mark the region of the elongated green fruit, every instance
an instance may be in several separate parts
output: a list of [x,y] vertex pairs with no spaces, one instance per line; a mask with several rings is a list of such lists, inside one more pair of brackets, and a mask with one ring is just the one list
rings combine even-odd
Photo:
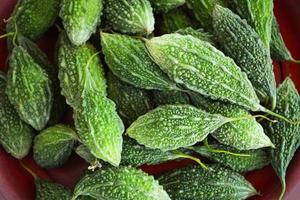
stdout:
[[80,97],[85,89],[93,90],[101,93],[106,94],[106,82],[100,59],[97,54],[96,49],[90,44],[84,44],[79,46],[75,46],[71,44],[65,33],[61,33],[58,43],[59,48],[58,52],[59,74],[60,85],[62,89],[62,93],[65,97],[67,102],[71,107],[76,108],[76,106],[79,102]]
[[246,199],[257,194],[255,189],[244,177],[237,173],[219,166],[217,165],[211,165],[209,170],[205,170],[197,166],[190,166],[181,169],[177,169],[162,175],[158,180],[163,186],[168,193],[172,199],[189,200],[239,200]]
[[52,105],[52,101],[51,82],[47,73],[31,56],[24,48],[20,46],[15,46],[10,56],[9,61],[9,66],[10,66],[7,77],[7,85],[6,92],[11,103],[12,103],[19,114],[20,118],[29,124],[37,130],[43,129],[46,125],[49,119]]
[[122,142],[122,134],[124,131],[124,126],[120,118],[117,113],[114,102],[109,99],[101,92],[86,89],[80,96],[80,102],[74,111],[74,115],[75,125],[78,135],[80,139],[89,149],[94,156],[107,162],[115,166],[119,165],[121,160]]
[[241,17],[242,18],[247,20],[248,24],[249,24],[253,27],[260,37],[263,43],[269,52],[270,47],[271,35],[272,31],[272,27],[273,9],[274,5],[273,4],[273,0],[254,0],[256,1],[250,0],[231,0],[230,4],[233,8]]
[[53,25],[57,17],[59,11],[59,7],[61,0],[19,0],[15,7],[12,16],[11,14],[11,19],[7,24],[6,28],[7,32],[16,32],[32,40],[36,40],[40,38],[44,33],[47,29]]
[[187,0],[149,0],[151,4],[151,5],[153,8],[154,12],[158,12],[158,13],[162,12],[166,12],[182,5],[186,3],[184,2]]
[[38,178],[35,180],[36,192],[36,200],[69,200],[71,197],[72,196],[70,190],[61,185],[60,184],[45,180]]
[[144,114],[152,108],[152,103],[148,94],[145,90],[132,86],[120,80],[116,77],[110,72],[109,71],[108,78],[108,97],[113,100],[116,104],[119,115],[121,116],[126,125],[128,125],[128,126],[140,116]]
[[96,28],[100,23],[102,11],[102,0],[63,0],[61,9],[59,14],[62,19],[63,24],[67,34],[71,42],[76,45],[81,45],[89,39],[92,34],[96,32]]
[[148,175],[140,170],[134,168],[128,167],[120,167],[118,168],[109,168],[105,170],[99,170],[93,173],[85,175],[77,184],[75,187],[72,199],[73,200],[77,199],[80,196],[90,196],[96,199],[111,199],[134,200],[170,200],[168,195],[153,177]]
[[[237,172],[243,173],[244,172],[252,171],[253,170],[260,169],[270,163],[270,159],[265,150],[264,149],[250,150],[243,150],[245,151],[238,150],[234,148],[222,145],[209,145],[208,147],[206,146],[195,146],[188,148],[198,153],[202,156],[209,158],[211,160],[219,163],[226,167],[228,167]],[[215,150],[228,151],[235,154],[231,154],[213,151]]]
[[224,125],[214,132],[211,135],[221,143],[234,147],[237,149],[242,150],[256,149],[264,147],[275,147],[267,135],[265,135],[263,128],[255,119],[256,118],[251,118],[251,114],[247,111],[240,107],[235,105],[211,100],[206,98],[199,94],[193,93],[190,95],[194,105],[199,108],[213,114],[220,114],[226,117],[235,118],[248,116],[250,118],[242,120],[230,122]]
[[101,32],[101,43],[104,55],[105,55],[105,60],[113,74],[122,80],[136,87],[147,89],[170,90],[177,88],[175,84],[169,79],[167,75],[163,73],[159,67],[152,61],[147,52],[147,50],[144,44],[141,40],[135,39],[128,36],[116,34],[110,34]]
[[241,72],[240,68],[235,63],[231,58],[227,57],[220,51],[207,42],[198,39],[189,35],[185,36],[175,33],[177,34],[170,34],[159,37],[155,37],[146,41],[146,46],[155,62],[168,74],[171,79],[191,90],[199,93],[212,99],[216,99],[224,101],[228,101],[254,111],[260,109],[259,101],[252,86],[245,73]]
[[213,132],[226,123],[232,120],[232,119],[224,117],[220,115],[213,115],[189,105],[165,105],[157,108],[140,117],[128,128],[126,132],[128,135],[147,147],[152,148],[156,148],[165,151],[179,149],[177,148],[190,146],[206,138],[208,134]]
[[208,32],[206,32],[202,29],[193,29],[192,27],[188,27],[186,28],[180,29],[175,32],[178,33],[182,35],[190,35],[199,39],[203,41],[206,41],[210,43],[214,46],[218,46],[215,43],[214,38],[212,34]]
[[[282,199],[285,192],[286,186],[285,178],[287,169],[292,158],[300,143],[299,137],[300,131],[299,124],[291,124],[284,122],[286,121],[279,120],[279,122],[274,124],[269,124],[269,135],[276,148],[271,150],[271,163],[280,180],[282,184],[282,190],[281,194],[280,199]],[[294,84],[290,78],[287,78],[279,87],[277,91],[278,98],[278,102],[275,110],[274,111],[291,119],[299,120],[300,116],[300,98],[296,88]]]
[[72,150],[77,137],[75,132],[70,128],[64,125],[57,125],[48,128],[44,130],[39,134],[35,137],[34,141],[33,152],[33,157],[37,164],[43,167],[47,168],[58,167],[64,164],[72,153]]
[[106,0],[104,6],[104,14],[106,21],[106,23],[110,26],[115,30],[122,33],[134,34],[143,35],[147,35],[151,34],[154,29],[154,18],[152,8],[150,2],[147,0]]
[[194,13],[196,18],[200,23],[202,26],[209,30],[213,29],[212,28],[212,13],[215,6],[218,5],[224,6],[226,5],[226,1],[224,0],[185,0],[187,1],[187,5]]
[[6,75],[2,72],[0,72],[0,143],[6,151],[14,157],[18,159],[25,157],[28,153],[31,147],[33,136],[33,130],[31,127],[21,120],[17,112],[14,107],[10,102],[8,98],[5,93],[6,83]]
[[157,90],[153,91],[153,97],[155,102],[158,107],[158,105],[175,104],[189,104],[189,96],[185,93],[181,91],[160,91]]
[[214,31],[217,38],[224,50],[225,54],[233,58],[237,64],[247,75],[254,87],[261,103],[274,110],[276,103],[276,86],[272,63],[269,53],[265,46],[263,44],[258,35],[245,21],[228,9],[220,6],[216,6],[213,13],[213,21]]

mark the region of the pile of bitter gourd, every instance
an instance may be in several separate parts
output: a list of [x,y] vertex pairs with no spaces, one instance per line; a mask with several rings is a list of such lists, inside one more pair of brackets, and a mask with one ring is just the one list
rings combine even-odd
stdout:
[[[19,0],[6,25],[6,34],[9,53],[7,74],[0,72],[0,142],[4,149],[16,158],[20,159],[27,155],[33,145],[33,157],[37,164],[46,168],[59,167],[67,161],[73,150],[90,164],[88,170],[83,174],[72,192],[58,184],[36,177],[37,199],[56,199],[163,200],[234,200],[245,199],[259,193],[240,173],[258,169],[271,163],[282,184],[281,200],[286,189],[285,178],[288,165],[300,143],[300,98],[292,80],[288,78],[276,88],[272,60],[297,62],[291,55],[283,41],[273,11],[273,0],[117,0]],[[195,164],[154,177],[136,168],[145,164],[151,165],[185,158],[193,160]],[[54,61],[50,63],[46,55],[34,44],[54,24],[59,31]],[[66,110],[72,108],[74,124],[66,125],[61,123]],[[211,164],[201,162],[199,155],[210,160]]]

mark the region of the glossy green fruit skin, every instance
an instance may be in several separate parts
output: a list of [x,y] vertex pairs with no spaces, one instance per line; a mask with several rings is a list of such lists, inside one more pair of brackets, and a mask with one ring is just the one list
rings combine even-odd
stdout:
[[[252,171],[258,169],[260,169],[270,163],[270,158],[267,153],[264,149],[250,150],[245,150],[241,151],[231,147],[223,145],[209,145],[209,147],[205,146],[195,146],[191,149],[198,153],[202,156],[206,157],[211,160],[215,162],[220,163],[222,166],[227,167],[237,172],[242,173]],[[225,153],[218,153],[211,151],[211,149],[227,151],[238,154],[248,155],[246,156],[241,156],[233,155]]]
[[156,106],[162,105],[173,104],[189,104],[189,96],[185,93],[181,91],[174,91],[176,90],[168,91],[161,91],[155,90],[152,92],[153,96]]
[[183,147],[190,146],[206,138],[208,134],[213,132],[226,123],[230,121],[230,119],[219,115],[213,115],[189,105],[166,105],[164,106],[160,106],[140,117],[128,128],[126,132],[131,138],[135,139],[138,143],[150,148],[159,149],[163,151],[174,150]]
[[[300,129],[299,124],[291,124],[281,120],[277,119],[278,123],[269,124],[268,128],[270,137],[276,148],[271,150],[271,163],[280,180],[282,184],[282,190],[284,193],[286,185],[285,180],[286,172],[290,162],[300,143],[300,139],[299,135],[300,133]],[[294,84],[290,78],[286,78],[284,82],[277,88],[278,102],[276,107],[277,108],[273,111],[284,116],[291,120],[296,121],[300,120],[300,98],[296,88]]]
[[62,185],[52,182],[38,178],[38,179],[35,180],[36,192],[36,200],[70,200],[70,199],[72,195],[70,191]]
[[26,37],[34,41],[40,38],[54,23],[58,15],[59,9],[60,4],[61,0],[18,0],[18,1],[13,12],[11,20],[7,23],[6,30],[8,32],[15,32],[17,27],[17,33],[21,34]]
[[150,97],[147,92],[148,91],[138,88],[137,88],[124,82],[120,80],[110,72],[108,74],[108,97],[116,103],[117,109],[119,114],[126,125],[128,126],[140,116],[144,114],[152,108],[152,103]]
[[178,200],[241,200],[246,199],[257,194],[255,189],[244,177],[237,173],[217,165],[211,165],[209,170],[206,170],[198,166],[189,166],[181,169],[177,169],[162,175],[158,180],[163,186],[173,200]]
[[185,0],[149,0],[154,11],[155,12],[159,13],[164,12],[162,13],[168,12],[168,11],[178,7],[184,4],[185,4]]
[[106,23],[110,26],[116,31],[127,34],[142,35],[148,35],[152,33],[154,29],[154,20],[153,11],[150,2],[147,0],[121,0],[123,1],[115,0],[106,0],[104,6],[104,14]]
[[101,17],[103,5],[102,4],[102,0],[63,0],[61,9],[59,15],[61,17],[64,27],[69,38],[72,43],[76,45],[80,45],[87,41],[94,32],[95,34],[97,26],[101,23]]
[[274,109],[276,104],[276,88],[275,77],[273,71],[273,67],[269,52],[260,39],[259,35],[255,31],[255,30],[237,15],[228,9],[216,6],[213,13],[213,22],[214,32],[220,45],[224,50],[225,54],[233,58],[237,64],[247,75],[255,89],[261,103],[271,109]]
[[52,168],[61,166],[67,161],[71,154],[73,149],[74,144],[76,140],[76,133],[70,128],[64,125],[59,124],[48,128],[42,131],[36,136],[34,140],[33,151],[33,157],[36,163],[40,166],[46,168]]
[[153,38],[146,41],[146,46],[154,61],[160,66],[162,70],[166,72],[172,80],[188,89],[208,97],[212,99],[225,101],[233,103],[254,111],[260,109],[259,101],[252,86],[245,73],[244,74],[231,58],[225,56],[222,52],[218,50],[209,43],[198,39],[189,35],[184,36],[176,33]]
[[14,157],[18,159],[25,157],[28,153],[31,147],[33,136],[33,130],[31,127],[21,120],[17,112],[12,105],[9,100],[5,93],[6,83],[6,75],[2,72],[0,72],[0,143],[6,151]]
[[251,115],[248,111],[240,107],[235,105],[211,100],[206,98],[201,95],[195,93],[191,93],[190,96],[192,101],[195,106],[208,112],[214,114],[219,114],[231,118],[248,117],[248,119],[239,120],[227,123],[211,134],[213,137],[221,143],[234,147],[237,149],[242,150],[257,149],[265,147],[274,147],[273,143],[271,142],[269,138],[264,132],[263,128]]
[[21,46],[15,46],[9,58],[9,65],[10,67],[7,76],[7,84],[6,93],[11,103],[12,103],[19,114],[20,118],[29,124],[37,130],[42,130],[46,125],[50,117],[53,98],[52,100],[51,81],[47,73],[39,64],[35,62],[34,58]]
[[77,184],[75,187],[74,192],[72,199],[73,200],[80,196],[90,196],[96,199],[105,199],[140,200],[170,200],[168,195],[153,177],[137,169],[129,167],[121,167],[115,168],[101,169],[90,174],[85,175]]
[[214,40],[215,40],[212,34],[208,32],[206,32],[202,29],[193,29],[192,27],[188,27],[186,28],[180,29],[175,32],[178,33],[182,35],[190,35],[199,39],[203,41],[206,41],[210,43],[214,46],[217,46]]
[[144,44],[141,40],[133,38],[129,36],[122,35],[116,34],[110,34],[101,32],[101,39],[102,49],[105,56],[105,60],[113,74],[123,81],[128,83],[136,87],[146,89],[168,90],[177,89],[175,83],[170,80],[167,75],[163,73],[159,67],[153,62],[149,56],[146,48]]

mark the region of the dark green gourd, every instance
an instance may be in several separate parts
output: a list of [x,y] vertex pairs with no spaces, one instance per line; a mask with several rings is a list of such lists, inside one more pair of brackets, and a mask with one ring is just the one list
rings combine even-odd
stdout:
[[215,101],[206,98],[199,94],[191,93],[190,96],[194,105],[199,108],[213,114],[220,114],[226,117],[235,118],[248,116],[248,119],[230,122],[224,125],[214,132],[210,134],[217,140],[221,143],[234,147],[237,149],[242,150],[256,149],[264,147],[274,147],[273,143],[270,140],[267,135],[265,135],[263,128],[256,120],[256,119],[251,117],[251,114],[246,110],[238,106],[232,104]]
[[185,93],[181,91],[177,91],[173,90],[169,91],[161,91],[155,90],[151,93],[153,93],[153,98],[156,105],[156,106],[170,104],[189,104],[189,96]]
[[[271,150],[271,163],[280,180],[282,184],[282,190],[281,194],[280,199],[282,199],[285,192],[286,186],[285,178],[287,169],[292,158],[300,143],[300,129],[299,124],[291,124],[281,120],[279,122],[268,126],[269,130],[269,135],[271,140],[275,144],[276,148]],[[274,111],[280,114],[293,120],[300,120],[300,98],[294,84],[290,78],[286,78],[286,80],[281,84],[277,90],[278,102],[275,110]]]
[[116,104],[118,112],[121,117],[126,125],[128,126],[140,116],[144,114],[152,108],[152,103],[148,94],[147,91],[143,90],[144,89],[137,88],[124,82],[120,80],[110,72],[108,74],[108,97],[113,100]]
[[33,136],[33,130],[31,127],[21,120],[17,112],[14,107],[10,102],[5,92],[6,84],[6,75],[2,72],[0,72],[0,143],[6,151],[14,157],[18,159],[25,157],[28,153],[31,147]]
[[102,11],[102,0],[84,0],[86,1],[78,0],[62,0],[61,9],[59,14],[62,20],[64,27],[69,38],[72,43],[76,45],[80,45],[87,41],[93,33],[95,33],[97,27],[100,23]]
[[58,167],[64,164],[67,160],[71,154],[74,144],[77,139],[76,133],[70,128],[64,125],[55,125],[57,126],[50,127],[42,131],[36,136],[34,140],[33,153],[33,157],[36,163],[45,168],[49,168]]
[[122,35],[116,34],[110,34],[101,32],[101,41],[103,52],[105,56],[105,60],[108,66],[113,73],[115,75],[123,81],[128,83],[136,87],[146,89],[151,89],[166,90],[177,89],[176,85],[169,79],[167,75],[163,73],[159,67],[153,62],[149,56],[146,48],[144,44],[141,40],[133,38],[129,36]]
[[38,178],[35,180],[36,192],[36,200],[70,200],[70,199],[72,195],[69,189],[68,189],[61,185],[60,184],[45,180],[41,179],[42,178]]
[[151,4],[151,5],[153,8],[154,12],[158,12],[158,13],[162,12],[166,12],[182,5],[186,3],[184,2],[187,0],[149,0]]
[[154,29],[154,20],[153,11],[150,2],[147,0],[106,0],[104,6],[104,16],[107,24],[113,28],[114,30],[122,33],[133,34],[143,35],[147,35],[151,34]]
[[158,180],[163,186],[173,200],[241,200],[246,199],[257,194],[255,189],[244,177],[237,173],[217,165],[211,165],[209,170],[205,170],[198,166],[189,166],[181,169],[177,169],[162,175]]
[[7,85],[6,92],[10,101],[14,106],[22,120],[23,120],[29,124],[37,130],[43,129],[46,125],[49,119],[53,101],[51,87],[51,81],[46,71],[42,66],[38,64],[35,60],[26,50],[26,49],[20,46],[15,46],[9,58],[9,70],[7,76]]
[[[250,150],[246,150],[242,151],[228,146],[215,144],[216,145],[202,146],[195,146],[188,148],[198,153],[202,156],[206,157],[211,160],[219,163],[225,167],[231,168],[234,171],[242,173],[258,169],[260,169],[270,163],[270,158],[267,153],[265,149]],[[231,152],[231,154],[227,153],[217,152],[214,150],[221,151],[226,151]]]
[[115,168],[100,169],[92,173],[86,175],[82,177],[75,187],[73,195],[72,200],[76,200],[81,196],[88,196],[92,197],[96,199],[105,199],[140,200],[170,200],[169,196],[153,177],[141,171],[141,170],[129,167],[121,167]]
[[213,22],[214,32],[226,55],[232,57],[240,68],[245,72],[253,85],[262,104],[267,106],[272,109],[274,109],[276,104],[276,86],[272,63],[268,49],[264,45],[255,30],[237,15],[228,9],[220,6],[216,6],[213,13]]

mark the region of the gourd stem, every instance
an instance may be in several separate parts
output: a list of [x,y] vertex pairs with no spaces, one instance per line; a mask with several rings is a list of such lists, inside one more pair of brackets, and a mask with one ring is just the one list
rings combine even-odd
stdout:
[[12,36],[14,36],[15,32],[10,32],[5,34],[4,34],[0,36],[0,39]]
[[29,173],[32,175],[35,180],[39,179],[38,178],[38,176],[28,167],[21,161],[19,161],[20,165]]
[[270,115],[278,118],[287,122],[288,123],[293,124],[295,125],[300,124],[300,121],[292,121],[283,116],[272,111],[262,106],[260,106],[260,111],[264,112]]
[[189,155],[182,152],[178,150],[176,150],[173,152],[181,158],[186,158],[192,160],[196,162],[203,168],[207,170],[208,170],[208,168],[200,159]]
[[230,118],[229,122],[241,120],[256,118],[262,118],[267,120],[272,123],[276,123],[278,122],[277,120],[273,120],[269,118],[264,115],[252,115],[254,116],[250,115],[245,115],[247,116],[243,116],[235,118]]
[[281,181],[282,189],[279,197],[278,200],[283,200],[284,195],[286,191],[286,185],[285,181]]
[[297,60],[293,58],[292,57],[291,62],[298,64],[300,64],[300,60]]

